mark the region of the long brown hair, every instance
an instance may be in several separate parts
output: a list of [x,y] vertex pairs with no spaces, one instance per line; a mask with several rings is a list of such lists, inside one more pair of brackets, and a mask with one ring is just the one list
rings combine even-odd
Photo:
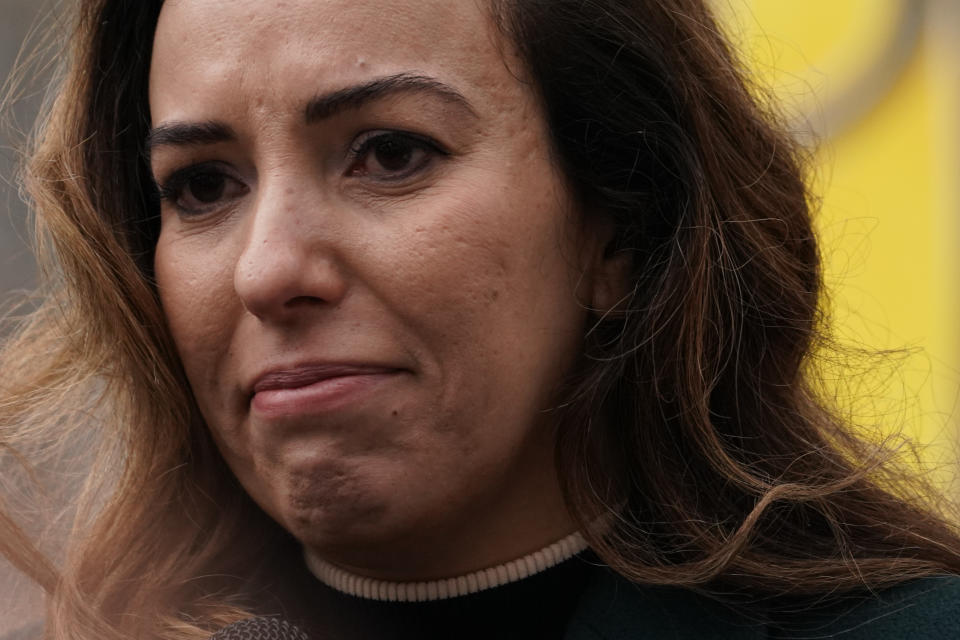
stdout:
[[[597,312],[584,341],[583,357],[556,406],[557,462],[570,508],[601,559],[630,580],[756,595],[879,587],[916,576],[960,572],[960,545],[953,528],[933,510],[921,482],[890,462],[884,447],[858,439],[814,391],[815,353],[824,348],[820,267],[801,150],[751,89],[707,8],[696,0],[498,0],[492,3],[497,23],[526,64],[518,73],[539,93],[551,132],[554,156],[587,214],[606,216],[617,229],[608,250],[628,258],[631,293],[611,311]],[[243,613],[252,589],[265,583],[268,567],[297,562],[287,535],[252,505],[220,459],[190,397],[152,283],[152,253],[158,230],[158,209],[143,149],[150,120],[146,95],[152,37],[162,0],[89,0],[81,3],[67,73],[30,165],[28,179],[39,226],[41,260],[47,265],[44,302],[4,349],[0,370],[18,372],[0,383],[0,447],[34,461],[62,449],[63,442],[97,425],[96,454],[64,565],[57,570],[21,535],[11,515],[0,515],[0,549],[50,593],[49,638],[197,638]]]
[[828,348],[821,305],[821,269],[805,175],[805,151],[787,134],[769,103],[760,102],[704,3],[692,0],[499,2],[500,25],[517,45],[545,107],[558,160],[587,210],[612,216],[619,230],[611,250],[630,254],[633,290],[616,311],[599,319],[588,337],[580,378],[567,393],[567,414],[559,438],[558,460],[571,508],[591,534],[592,547],[614,568],[636,581],[709,587],[715,590],[817,592],[886,585],[915,576],[957,571],[959,546],[954,530],[919,504],[932,495],[917,478],[890,462],[893,451],[858,438],[817,391],[816,355]]

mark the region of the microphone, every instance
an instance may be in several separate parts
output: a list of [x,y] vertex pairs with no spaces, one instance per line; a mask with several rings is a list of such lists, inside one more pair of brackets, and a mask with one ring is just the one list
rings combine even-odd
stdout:
[[242,620],[223,627],[211,636],[209,640],[309,640],[308,636],[301,630],[294,625],[285,620],[271,617],[265,617],[261,616]]

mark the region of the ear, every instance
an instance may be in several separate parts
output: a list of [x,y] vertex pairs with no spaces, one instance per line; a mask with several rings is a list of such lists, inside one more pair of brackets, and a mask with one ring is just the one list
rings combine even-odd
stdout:
[[633,288],[630,279],[632,253],[629,250],[617,249],[615,235],[616,227],[610,216],[603,216],[601,220],[591,221],[591,241],[590,262],[586,270],[590,283],[590,296],[587,302],[591,311],[602,317],[625,309]]

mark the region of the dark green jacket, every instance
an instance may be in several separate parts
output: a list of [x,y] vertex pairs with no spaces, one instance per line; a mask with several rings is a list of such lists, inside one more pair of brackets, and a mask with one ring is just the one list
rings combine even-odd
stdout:
[[[833,638],[844,640],[960,640],[960,577],[929,578],[908,583],[874,595],[831,600],[827,603],[810,602],[787,616],[774,616],[765,611],[737,612],[717,602],[686,589],[636,586],[607,570],[599,568],[592,572],[591,582],[580,601],[565,635],[565,640],[809,640]],[[33,640],[41,627],[33,626],[5,636],[1,640]]]
[[879,593],[821,601],[811,600],[807,603],[793,607],[790,614],[771,614],[766,611],[738,612],[720,603],[686,589],[636,586],[608,571],[598,570],[580,602],[564,640],[811,640],[823,638],[838,638],[842,640],[960,640],[960,577],[927,578],[910,582]]

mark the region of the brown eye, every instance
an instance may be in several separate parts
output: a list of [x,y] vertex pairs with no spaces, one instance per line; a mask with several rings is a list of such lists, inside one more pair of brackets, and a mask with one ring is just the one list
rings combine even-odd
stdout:
[[429,166],[435,157],[447,155],[436,143],[423,137],[403,132],[381,132],[368,135],[351,149],[351,155],[355,158],[349,170],[349,175],[365,177],[376,180],[387,181],[399,181],[414,175],[421,170]]
[[201,174],[191,178],[187,184],[187,191],[184,195],[193,199],[200,203],[205,204],[213,203],[222,197],[226,188],[226,179],[224,175],[210,174]]
[[247,190],[245,185],[217,164],[202,164],[183,169],[175,173],[163,184],[158,186],[160,196],[163,201],[171,203],[182,215],[199,215],[225,206],[232,200],[245,194]]

